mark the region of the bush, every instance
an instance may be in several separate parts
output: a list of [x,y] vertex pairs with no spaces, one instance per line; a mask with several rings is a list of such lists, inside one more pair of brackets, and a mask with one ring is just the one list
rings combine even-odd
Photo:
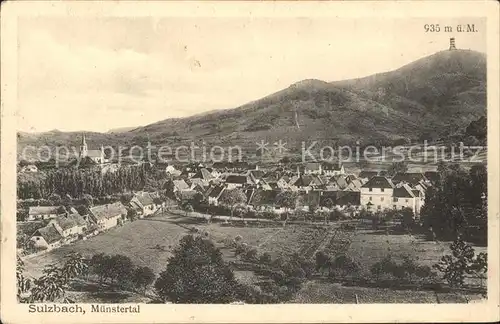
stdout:
[[268,265],[271,264],[272,258],[271,260],[271,255],[267,252],[266,252],[262,254],[259,259],[259,262],[262,264]]
[[254,248],[250,248],[252,249],[248,249],[243,255],[242,259],[247,262],[256,262],[258,261],[257,250]]

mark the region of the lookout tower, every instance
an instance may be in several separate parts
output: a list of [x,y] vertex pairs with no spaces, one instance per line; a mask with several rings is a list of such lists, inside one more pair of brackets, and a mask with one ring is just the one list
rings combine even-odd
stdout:
[[450,45],[449,50],[456,50],[455,42],[455,38],[450,38]]

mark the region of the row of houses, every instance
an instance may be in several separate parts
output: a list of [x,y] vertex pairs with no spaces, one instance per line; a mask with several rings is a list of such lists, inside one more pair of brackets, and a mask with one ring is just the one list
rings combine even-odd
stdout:
[[[356,175],[346,173],[343,165],[333,165],[318,163],[308,163],[303,166],[298,166],[296,172],[292,172],[281,167],[271,171],[263,171],[256,168],[237,172],[220,172],[214,175],[213,170],[200,166],[190,174],[173,180],[173,192],[182,200],[188,200],[199,192],[211,205],[218,205],[224,191],[239,188],[248,193],[246,202],[249,207],[258,208],[265,206],[279,210],[283,210],[274,203],[274,197],[282,191],[296,191],[303,197],[318,196],[318,200],[325,208],[333,203],[336,207],[357,206],[369,210],[398,209],[409,208],[418,216],[425,199],[425,192],[431,182],[421,173],[399,173],[392,177],[381,175],[375,171],[363,171]],[[251,198],[254,192],[260,192],[255,196],[263,199],[258,203]]]
[[35,231],[32,235],[30,239],[34,244],[35,248],[52,249],[66,242],[70,242],[78,239],[79,235],[90,232],[97,233],[118,226],[127,216],[128,210],[132,209],[136,211],[137,216],[141,218],[151,215],[166,204],[166,201],[160,201],[158,193],[140,192],[136,192],[133,196],[128,204],[118,202],[90,207],[84,215],[80,215],[76,209],[72,208],[68,210],[62,206],[37,206],[29,208],[28,217],[28,221],[41,220],[49,220],[47,225]]

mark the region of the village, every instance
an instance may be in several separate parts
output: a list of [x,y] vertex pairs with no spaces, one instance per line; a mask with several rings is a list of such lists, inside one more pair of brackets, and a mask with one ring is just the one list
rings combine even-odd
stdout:
[[[30,206],[22,222],[36,222],[46,225],[24,235],[29,241],[27,254],[49,251],[62,245],[93,236],[136,218],[142,218],[176,209],[194,212],[206,216],[208,221],[214,217],[227,221],[261,219],[265,218],[283,220],[306,214],[319,216],[320,221],[332,218],[325,215],[333,212],[352,218],[362,213],[371,213],[389,210],[408,210],[417,222],[424,202],[426,191],[432,184],[431,179],[435,179],[438,172],[412,173],[363,170],[354,175],[341,164],[329,162],[315,162],[288,164],[282,162],[273,167],[239,161],[235,162],[217,162],[209,164],[196,162],[181,164],[157,163],[145,162],[157,172],[164,173],[166,180],[163,190],[149,192],[137,190],[121,201],[98,205],[92,204],[78,210],[71,206],[56,205],[46,206]],[[125,167],[106,161],[103,150],[89,150],[83,134],[79,157],[91,160],[101,172],[112,172]],[[34,173],[38,171],[35,165],[29,164],[20,169],[20,173]]]

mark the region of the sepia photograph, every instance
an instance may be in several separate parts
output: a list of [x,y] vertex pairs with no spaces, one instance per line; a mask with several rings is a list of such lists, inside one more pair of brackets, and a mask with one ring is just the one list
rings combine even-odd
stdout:
[[[498,17],[470,15],[395,16],[371,15],[361,19],[345,14],[306,15],[294,9],[294,14],[263,14],[263,4],[250,13],[224,14],[199,9],[164,15],[75,12],[15,15],[15,32],[10,34],[14,73],[11,111],[2,110],[2,236],[10,238],[8,269],[16,290],[9,298],[28,314],[59,316],[115,315],[138,316],[152,305],[191,304],[268,305],[366,305],[403,304],[490,305],[498,284],[498,242],[492,248],[490,235],[498,236],[498,217],[490,213],[498,198],[498,159],[498,138],[491,138],[491,131],[498,133],[498,77],[488,77],[488,66],[498,59],[498,38]],[[2,261],[7,248],[2,239]],[[2,271],[2,284],[9,278]],[[487,30],[496,21],[496,30]]]

